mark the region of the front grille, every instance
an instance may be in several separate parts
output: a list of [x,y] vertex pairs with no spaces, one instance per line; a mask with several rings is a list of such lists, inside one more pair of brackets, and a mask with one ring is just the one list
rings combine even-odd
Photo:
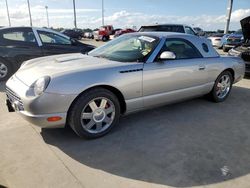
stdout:
[[10,89],[10,88],[6,87],[6,93],[7,97],[10,101],[11,103],[15,103],[13,102],[18,101],[20,105],[19,108],[20,106],[20,110],[24,110],[24,106],[22,101],[20,97],[13,91]]

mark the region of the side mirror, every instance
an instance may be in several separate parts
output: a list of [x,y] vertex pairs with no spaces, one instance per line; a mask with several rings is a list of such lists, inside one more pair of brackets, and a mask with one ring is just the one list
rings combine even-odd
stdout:
[[162,52],[159,59],[162,60],[172,60],[176,59],[176,56],[173,52],[169,51],[165,51],[163,52]]
[[75,39],[71,38],[70,40],[72,45],[76,45],[77,43],[77,41]]

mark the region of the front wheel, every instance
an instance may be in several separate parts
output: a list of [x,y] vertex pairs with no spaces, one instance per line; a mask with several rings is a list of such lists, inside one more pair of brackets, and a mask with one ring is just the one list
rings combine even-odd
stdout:
[[69,124],[74,131],[81,137],[88,138],[97,138],[103,136],[109,132],[118,122],[120,114],[120,106],[119,102],[117,98],[113,93],[108,90],[101,88],[96,88],[98,89],[93,89],[86,92],[81,95],[76,101],[73,105],[69,113]]
[[4,81],[8,79],[10,77],[12,73],[12,68],[10,64],[2,61],[0,61],[0,81]]
[[107,36],[103,36],[102,41],[105,42],[109,39],[108,38]]
[[228,52],[229,50],[229,48],[228,48],[223,45],[222,50],[223,48],[223,52]]
[[215,102],[222,102],[226,100],[226,99],[229,95],[230,94],[233,82],[233,78],[231,73],[229,71],[225,71],[221,73],[215,82],[213,89],[210,94],[211,99]]

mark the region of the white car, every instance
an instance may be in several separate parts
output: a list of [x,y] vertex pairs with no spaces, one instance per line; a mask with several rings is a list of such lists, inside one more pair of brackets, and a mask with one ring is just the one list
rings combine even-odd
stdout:
[[211,42],[214,47],[221,47],[221,40],[224,35],[225,34],[222,34],[218,33],[220,34],[215,34],[207,38],[211,41]]

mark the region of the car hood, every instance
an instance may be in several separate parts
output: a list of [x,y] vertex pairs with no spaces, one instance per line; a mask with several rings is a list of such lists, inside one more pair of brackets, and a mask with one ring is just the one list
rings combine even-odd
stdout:
[[233,33],[229,35],[228,38],[237,38],[241,39],[242,37],[242,35],[240,34],[235,34]]
[[15,76],[25,84],[28,86],[32,86],[36,80],[42,77],[46,76],[50,76],[51,78],[67,74],[92,70],[102,69],[114,67],[120,67],[125,66],[129,63],[123,63],[95,57],[90,56],[79,53],[72,54],[68,54],[52,56],[44,57],[31,60],[24,63],[21,67],[16,73]]
[[248,17],[247,17],[243,19],[240,21],[241,23],[242,30],[245,42],[246,40],[250,40],[250,16]]

